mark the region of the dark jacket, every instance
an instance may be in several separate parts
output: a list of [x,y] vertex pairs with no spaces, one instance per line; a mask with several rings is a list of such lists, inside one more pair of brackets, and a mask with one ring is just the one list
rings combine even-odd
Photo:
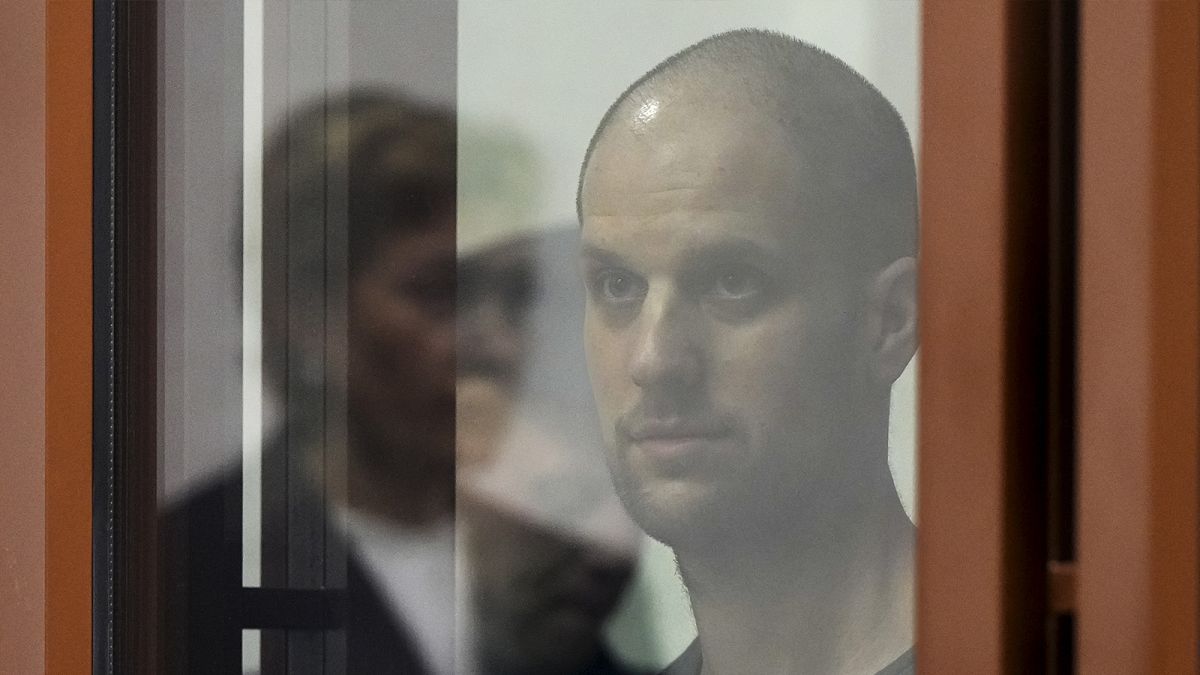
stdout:
[[[262,628],[262,672],[323,672],[319,664],[328,663],[336,673],[343,658],[347,673],[421,675],[427,671],[408,629],[399,622],[351,549],[341,544],[340,549],[346,552],[344,585],[304,589],[242,589],[241,493],[240,472],[232,472],[167,509],[160,526],[165,598],[162,644],[165,673],[241,673],[241,630]],[[312,503],[317,497],[305,494],[291,504],[295,511],[318,515],[316,526],[330,537],[340,536],[323,511]],[[337,544],[324,550],[339,550]]]

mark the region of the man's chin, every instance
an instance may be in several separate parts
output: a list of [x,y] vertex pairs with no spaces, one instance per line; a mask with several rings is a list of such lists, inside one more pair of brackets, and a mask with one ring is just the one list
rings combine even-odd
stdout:
[[632,519],[651,537],[668,546],[690,548],[692,544],[711,540],[709,530],[730,517],[735,510],[716,486],[686,479],[656,480],[636,485],[618,485],[619,494]]

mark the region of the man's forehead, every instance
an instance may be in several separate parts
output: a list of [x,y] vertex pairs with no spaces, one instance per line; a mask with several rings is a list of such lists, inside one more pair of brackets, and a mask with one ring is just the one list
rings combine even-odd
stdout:
[[599,219],[585,228],[582,240],[583,258],[605,264],[643,268],[661,268],[670,269],[708,263],[716,264],[743,261],[786,264],[794,262],[790,243],[784,244],[770,232],[740,226],[738,222],[738,214],[695,221],[683,227],[661,222],[635,224]]
[[597,143],[584,178],[582,194],[582,216],[628,210],[646,213],[683,207],[698,209],[761,210],[794,200],[800,184],[796,155],[777,125],[757,114],[740,115],[735,111],[712,111],[664,103],[651,121],[611,125]]

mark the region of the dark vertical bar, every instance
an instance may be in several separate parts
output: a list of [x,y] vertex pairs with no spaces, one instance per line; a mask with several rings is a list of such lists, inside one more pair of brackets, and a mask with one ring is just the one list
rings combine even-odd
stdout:
[[[1075,561],[1075,451],[1076,289],[1078,118],[1078,46],[1079,8],[1076,0],[1057,0],[1051,4],[1050,102],[1049,216],[1049,324],[1047,464],[1048,484],[1048,562],[1069,563]],[[1047,671],[1054,673],[1074,673],[1074,624],[1071,611],[1047,614]]]
[[107,211],[112,217],[112,317],[111,378],[104,389],[113,402],[111,437],[115,446],[109,468],[112,473],[112,618],[109,658],[113,672],[147,672],[157,667],[159,573],[157,496],[158,492],[158,367],[157,184],[158,103],[157,96],[158,32],[157,7],[152,3],[116,3],[107,31],[115,41],[113,78],[108,81],[113,122],[108,152],[114,190]]
[[1050,270],[1049,291],[1051,306],[1050,400],[1049,454],[1052,496],[1050,514],[1050,551],[1053,559],[1063,561],[1074,560],[1074,389],[1075,369],[1076,223],[1078,133],[1077,129],[1078,53],[1078,4],[1072,0],[1057,0],[1053,5],[1054,35],[1051,58],[1051,150],[1049,179],[1051,186]]
[[1047,533],[1047,479],[1045,461],[1048,421],[1050,301],[1045,291],[1049,280],[1049,224],[1050,190],[1046,175],[1035,167],[1046,167],[1050,155],[1048,119],[1051,83],[1046,68],[1050,53],[1051,24],[1049,3],[1010,3],[1006,49],[1011,78],[1012,102],[1005,137],[1007,152],[1006,200],[1010,211],[1006,245],[1008,262],[1004,313],[1010,350],[1006,354],[1006,453],[1004,469],[1006,479],[1004,564],[1008,571],[1004,602],[1005,670],[1009,672],[1034,672],[1043,667],[1046,657],[1045,632],[1042,620],[1048,608]]
[[95,0],[93,12],[93,363],[93,620],[92,638],[93,672],[99,675],[110,675],[114,672],[112,646],[114,571],[113,566],[114,482],[113,396],[114,238],[114,187],[115,117],[113,87],[115,80],[115,0]]

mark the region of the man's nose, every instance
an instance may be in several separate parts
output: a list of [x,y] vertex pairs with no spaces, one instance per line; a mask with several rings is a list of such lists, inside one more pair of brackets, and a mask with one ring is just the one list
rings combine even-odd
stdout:
[[696,315],[677,297],[666,291],[648,294],[644,302],[640,326],[641,330],[631,364],[631,373],[634,383],[643,388],[680,387],[690,387],[698,383],[703,375],[703,362],[698,345],[700,337],[699,328],[693,320]]

